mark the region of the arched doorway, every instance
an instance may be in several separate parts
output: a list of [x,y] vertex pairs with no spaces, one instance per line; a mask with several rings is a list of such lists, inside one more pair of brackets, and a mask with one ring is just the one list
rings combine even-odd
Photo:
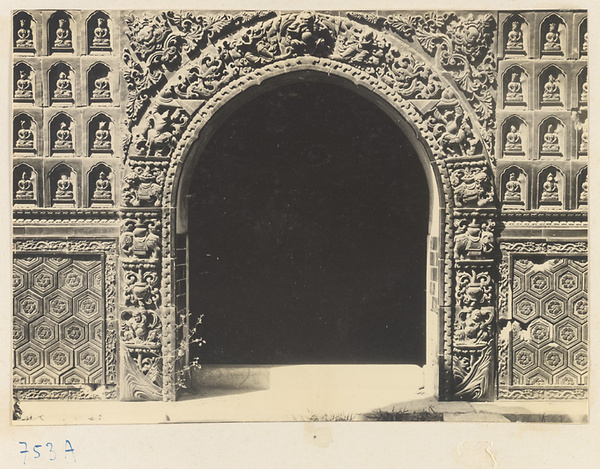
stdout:
[[190,353],[206,364],[383,363],[425,363],[427,237],[430,217],[430,198],[426,173],[414,147],[388,114],[353,90],[320,80],[315,73],[289,83],[279,84],[238,107],[218,126],[202,150],[190,155],[196,162],[187,195],[189,267],[189,306],[192,316],[203,314],[202,336],[207,344]]

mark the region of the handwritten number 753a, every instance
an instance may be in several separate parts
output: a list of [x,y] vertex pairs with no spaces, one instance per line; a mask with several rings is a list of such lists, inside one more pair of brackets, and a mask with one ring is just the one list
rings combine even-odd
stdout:
[[[57,459],[57,455],[53,443],[49,442],[45,443],[46,450],[40,450],[44,445],[34,445],[32,451],[33,455],[32,459],[46,459],[50,461],[53,461]],[[76,462],[75,451],[69,440],[65,440],[64,455],[66,459],[72,458],[73,462]],[[30,452],[28,446],[27,442],[20,442],[18,443],[23,446],[20,452],[23,456],[23,464],[27,464],[27,457]]]

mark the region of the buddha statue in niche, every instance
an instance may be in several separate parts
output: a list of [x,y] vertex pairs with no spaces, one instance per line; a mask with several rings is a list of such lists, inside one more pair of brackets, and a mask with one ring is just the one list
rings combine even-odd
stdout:
[[588,52],[588,32],[586,31],[583,36],[583,42],[581,48],[582,53],[587,54]]
[[93,32],[92,47],[105,48],[110,46],[109,31],[107,25],[106,19],[102,17],[98,17],[97,22],[97,26]]
[[30,78],[30,71],[22,68],[19,72],[19,78],[16,82],[16,87],[14,93],[14,97],[18,99],[32,99],[34,95],[33,94],[33,86],[32,82]]
[[523,102],[523,92],[521,83],[520,78],[520,73],[515,71],[511,73],[511,79],[507,85],[506,102]]
[[559,140],[558,132],[557,131],[552,124],[548,124],[547,131],[543,136],[542,152],[556,152],[560,151]]
[[511,173],[505,187],[506,190],[504,200],[508,202],[522,202],[521,193],[521,184],[518,180],[518,172],[515,171]]
[[587,74],[585,80],[582,85],[581,94],[579,100],[582,103],[587,103],[588,99],[588,81]]
[[509,131],[506,136],[505,145],[505,151],[510,152],[522,152],[522,140],[517,128],[516,125],[511,125]]
[[551,74],[550,74],[547,81],[544,85],[544,89],[542,97],[542,102],[560,103],[560,90],[559,85],[558,78]]
[[17,183],[18,188],[16,194],[16,199],[23,200],[30,200],[34,199],[34,193],[33,182],[28,172],[27,171],[23,171],[21,178]]
[[20,121],[20,128],[17,132],[17,139],[15,143],[15,148],[33,148],[34,144],[34,137],[33,132],[28,126],[28,122],[25,118]]
[[546,201],[550,202],[554,202],[559,200],[558,185],[556,181],[555,176],[553,172],[549,172],[547,175],[546,180],[543,184],[542,189],[541,200],[542,202]]
[[59,18],[57,21],[58,25],[55,34],[55,38],[53,43],[53,47],[58,49],[63,48],[71,48],[72,46],[71,32],[66,18]]
[[544,51],[552,52],[561,51],[560,38],[560,34],[558,30],[558,26],[557,23],[553,22],[549,24],[548,31],[545,36],[545,42],[543,46]]
[[56,139],[54,147],[56,149],[72,149],[73,147],[72,134],[69,128],[68,123],[64,121],[60,123],[60,126],[56,133]]
[[92,99],[110,99],[110,86],[108,77],[104,76],[94,80],[94,88],[92,91]]
[[581,126],[581,132],[580,139],[579,152],[582,154],[587,154],[588,150],[588,137],[589,139],[588,130],[588,119],[586,118]]
[[514,20],[511,24],[511,29],[508,34],[507,39],[506,49],[516,51],[522,51],[524,47],[523,46],[523,35],[520,22]]
[[111,184],[107,177],[106,173],[101,170],[95,183],[95,189],[92,198],[94,200],[99,200],[104,201],[112,199]]
[[583,204],[587,204],[588,202],[588,176],[587,173],[584,182],[582,183],[581,190],[579,198],[579,202]]
[[17,37],[15,43],[15,47],[20,48],[33,48],[33,33],[29,23],[24,17],[19,20],[19,28],[16,34]]
[[55,194],[55,199],[60,200],[73,200],[73,185],[69,175],[63,172],[57,182],[57,186]]
[[59,74],[56,84],[53,96],[56,99],[72,99],[73,95],[72,90],[72,86],[71,81],[68,76],[66,72],[62,71]]
[[110,131],[106,127],[107,121],[98,121],[98,128],[95,133],[95,138],[92,145],[94,149],[111,149],[111,140]]

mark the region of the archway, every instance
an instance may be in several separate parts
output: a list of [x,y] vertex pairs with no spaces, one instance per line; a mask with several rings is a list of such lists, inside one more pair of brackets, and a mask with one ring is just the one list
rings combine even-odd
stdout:
[[[197,56],[204,43],[190,43],[188,52],[161,58],[169,61],[152,68],[152,81],[135,81],[146,62],[157,59],[144,54],[140,36],[125,53],[130,88],[127,124],[128,136],[123,143],[126,156],[122,202],[133,211],[123,213],[122,230],[126,249],[122,254],[122,273],[127,292],[123,306],[159,312],[161,320],[153,325],[153,336],[160,336],[160,348],[146,340],[139,354],[156,365],[150,381],[148,368],[132,367],[125,357],[123,398],[150,398],[161,392],[164,399],[173,399],[189,358],[187,336],[189,309],[187,247],[189,186],[193,183],[193,165],[219,128],[238,108],[277,83],[300,81],[309,73],[351,89],[383,110],[408,138],[421,161],[432,193],[427,263],[427,363],[433,389],[440,398],[476,399],[489,397],[493,378],[494,270],[496,266],[496,200],[488,151],[494,143],[486,129],[494,99],[488,95],[488,79],[479,73],[476,93],[462,79],[456,83],[439,74],[422,54],[434,55],[432,50],[400,46],[398,38],[340,18],[308,12],[276,16],[217,43],[215,48]],[[487,17],[473,24],[450,17],[446,20],[460,23],[459,30],[477,28],[483,45],[476,62],[483,61],[493,21]],[[144,249],[129,249],[131,223],[140,225],[139,233],[145,240]],[[161,19],[168,28],[177,29],[177,17],[166,16]],[[450,67],[444,58],[435,58],[436,67]],[[457,41],[453,54],[459,56],[464,52]],[[297,34],[302,28],[310,30],[310,35]],[[133,24],[149,22],[133,18]],[[476,78],[467,70],[468,81]]]
[[188,194],[189,300],[192,323],[198,314],[205,316],[201,333],[207,344],[190,352],[205,364],[372,363],[425,363],[426,258],[429,217],[429,193],[427,179],[417,153],[395,123],[377,106],[350,89],[324,82],[322,74],[314,73],[286,80],[289,84],[270,83],[262,94],[241,106],[220,125],[201,153],[189,156],[197,160]]

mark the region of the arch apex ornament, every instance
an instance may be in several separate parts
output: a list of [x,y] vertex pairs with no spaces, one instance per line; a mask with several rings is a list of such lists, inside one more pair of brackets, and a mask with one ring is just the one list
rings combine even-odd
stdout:
[[425,170],[432,174],[445,216],[441,252],[444,282],[439,314],[444,318],[439,396],[443,399],[489,399],[493,390],[493,361],[494,287],[497,258],[495,223],[498,207],[492,176],[496,66],[494,48],[495,21],[492,15],[465,15],[429,13],[416,16],[397,15],[383,18],[356,13],[341,17],[307,11],[282,14],[264,11],[205,16],[184,12],[164,12],[153,17],[129,15],[125,20],[129,42],[123,53],[124,76],[128,91],[123,149],[126,156],[121,198],[123,202],[120,275],[126,286],[120,302],[120,318],[156,317],[162,330],[161,342],[144,341],[123,347],[129,357],[122,361],[124,373],[132,366],[131,379],[124,379],[125,399],[161,397],[167,400],[176,398],[180,349],[185,340],[181,335],[181,320],[175,306],[175,225],[180,178],[191,158],[192,146],[216,111],[252,85],[277,81],[278,77],[295,73],[311,73],[319,79],[339,79],[355,85],[372,99],[383,103],[404,122],[428,161]]

